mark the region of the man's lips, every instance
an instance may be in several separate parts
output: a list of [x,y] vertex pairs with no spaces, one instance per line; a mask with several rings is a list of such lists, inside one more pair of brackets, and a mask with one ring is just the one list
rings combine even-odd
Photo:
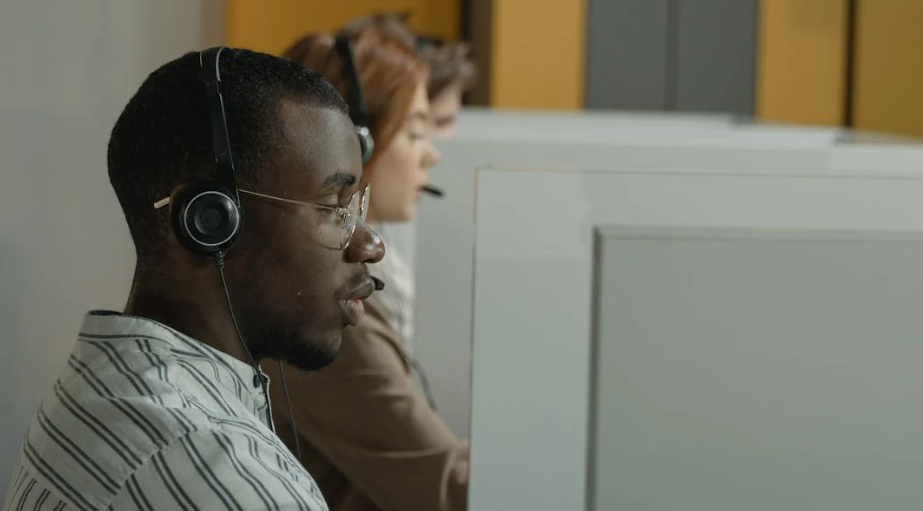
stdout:
[[344,313],[348,325],[357,326],[364,314],[364,305],[361,298],[353,298],[341,302]]
[[345,295],[345,300],[351,300],[356,299],[361,300],[368,299],[374,291],[374,284],[370,277],[366,277],[362,282],[362,283],[354,287],[348,292]]
[[347,324],[355,326],[358,325],[365,311],[363,301],[371,296],[375,289],[373,281],[369,275],[365,273],[361,278],[360,282],[343,295],[340,302]]

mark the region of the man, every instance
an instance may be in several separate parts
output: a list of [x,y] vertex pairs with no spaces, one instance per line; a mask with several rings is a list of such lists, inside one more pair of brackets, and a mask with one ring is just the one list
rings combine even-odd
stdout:
[[434,135],[440,137],[453,137],[456,122],[462,107],[464,94],[470,90],[476,79],[476,67],[469,57],[469,45],[461,42],[449,42],[439,38],[424,36],[416,37],[417,49],[430,65],[431,72],[428,84],[428,92]]
[[362,318],[362,299],[370,296],[373,285],[365,265],[380,260],[384,249],[379,237],[364,224],[365,191],[360,188],[362,167],[358,140],[342,99],[324,79],[293,62],[244,50],[213,49],[185,55],[152,72],[128,103],[111,132],[108,156],[109,179],[122,207],[138,255],[134,279],[124,312],[93,311],[87,314],[68,363],[30,425],[19,466],[14,473],[3,509],[69,510],[272,509],[324,510],[328,508],[312,479],[273,433],[267,394],[268,382],[256,364],[264,357],[278,358],[304,371],[329,365],[340,349],[342,328]]
[[[420,368],[413,358],[413,347],[407,328],[414,300],[404,292],[413,288],[413,275],[393,250],[373,270],[389,284],[383,293],[378,293],[365,303],[367,313],[356,328],[345,330],[343,349],[337,360],[322,371],[298,374],[290,370],[291,406],[282,406],[287,400],[282,388],[274,385],[271,395],[278,432],[316,479],[333,511],[462,511],[467,508],[469,452],[467,440],[458,438],[437,413],[413,379]],[[392,15],[356,21],[338,34],[347,36],[352,52],[340,52],[352,58],[359,84],[347,72],[340,81],[347,82],[348,99],[353,100],[360,88],[366,100],[366,115],[374,131],[388,123],[387,112],[373,104],[372,98],[382,98],[381,91],[396,83],[414,93],[403,128],[390,144],[375,143],[375,151],[389,151],[396,147],[424,148],[428,146],[427,96],[421,76],[414,80],[401,80],[401,75],[426,65],[408,28]],[[287,55],[306,65],[323,69],[334,84],[346,68],[338,64],[336,46],[318,36],[296,42]],[[412,150],[397,149],[410,157],[385,160],[402,164],[396,167],[371,167],[369,172],[388,172],[391,179],[408,180],[405,169],[425,168],[426,158],[417,158]],[[280,375],[282,368],[266,360],[263,368],[275,379]],[[375,220],[383,222],[400,218],[379,213]],[[410,186],[419,188],[420,178],[413,174]]]

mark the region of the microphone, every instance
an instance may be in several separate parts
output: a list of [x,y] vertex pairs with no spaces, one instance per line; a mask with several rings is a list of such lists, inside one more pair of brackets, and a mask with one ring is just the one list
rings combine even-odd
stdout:
[[378,278],[373,276],[370,276],[370,277],[374,284],[374,287],[375,291],[381,291],[383,290],[385,286],[385,282]]
[[444,192],[440,189],[430,185],[426,185],[421,190],[425,192],[438,198],[444,197]]

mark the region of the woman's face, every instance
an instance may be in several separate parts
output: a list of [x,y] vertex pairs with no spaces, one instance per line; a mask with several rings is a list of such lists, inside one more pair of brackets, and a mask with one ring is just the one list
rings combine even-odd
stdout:
[[370,178],[371,193],[368,216],[370,221],[381,222],[404,222],[412,220],[416,214],[417,205],[422,189],[428,182],[428,169],[439,161],[439,153],[431,142],[431,133],[430,114],[425,85],[422,83],[417,86],[412,104],[401,128],[387,146],[382,148]]

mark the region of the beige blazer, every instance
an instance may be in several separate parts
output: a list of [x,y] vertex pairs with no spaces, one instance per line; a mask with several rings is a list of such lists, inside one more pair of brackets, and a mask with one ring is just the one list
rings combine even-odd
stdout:
[[[464,511],[467,506],[469,453],[467,441],[460,440],[431,408],[412,378],[401,338],[388,326],[381,305],[374,296],[365,301],[366,313],[358,326],[345,329],[340,354],[334,363],[318,372],[304,373],[288,365],[284,370],[289,389],[305,467],[316,480],[332,511]],[[284,398],[277,362],[266,360],[262,366],[271,379],[270,392],[276,431],[294,453],[289,411]]]

